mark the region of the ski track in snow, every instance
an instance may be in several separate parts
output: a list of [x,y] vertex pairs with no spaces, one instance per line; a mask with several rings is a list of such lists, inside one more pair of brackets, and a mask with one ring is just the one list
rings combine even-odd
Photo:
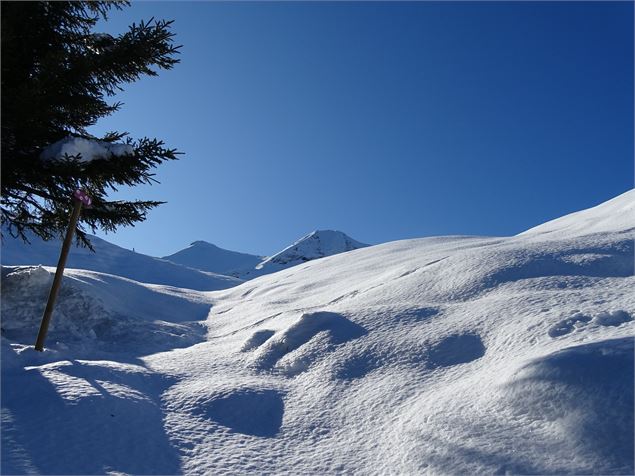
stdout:
[[65,278],[46,353],[37,353],[30,347],[51,278],[52,268],[3,268],[2,409],[2,474],[280,474],[385,473],[396,474],[589,474],[633,474],[633,347],[635,304],[633,203],[633,190],[596,208],[564,217],[510,238],[445,237],[387,243],[317,260],[219,291],[205,292],[142,283],[101,273],[73,269]]

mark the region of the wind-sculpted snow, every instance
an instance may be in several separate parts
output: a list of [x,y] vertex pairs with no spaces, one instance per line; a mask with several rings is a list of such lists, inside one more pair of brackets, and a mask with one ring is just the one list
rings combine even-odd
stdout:
[[580,332],[587,331],[595,326],[610,326],[617,327],[634,320],[628,312],[621,310],[614,311],[602,311],[593,317],[577,312],[570,317],[556,323],[549,329],[548,334],[550,337],[554,338],[566,335],[572,332]]
[[289,375],[294,375],[307,369],[312,362],[319,359],[335,346],[356,338],[360,337],[366,333],[365,329],[338,314],[330,312],[303,313],[296,322],[278,335],[274,334],[273,338],[267,340],[259,350],[255,366],[260,369],[271,369],[277,366],[283,372]]
[[[167,376],[150,372],[141,366],[130,364],[116,364],[104,361],[62,360],[54,363],[32,366],[20,370],[6,371],[3,362],[2,384],[2,474],[42,473],[47,474],[103,474],[109,472],[133,474],[155,474],[160,467],[163,474],[177,474],[181,472],[179,452],[171,445],[163,426],[164,413],[161,404],[161,393],[172,383]],[[23,354],[22,361],[29,360]]]
[[531,361],[517,372],[509,383],[505,398],[519,418],[532,424],[535,433],[548,433],[551,426],[557,426],[561,438],[552,442],[571,454],[571,462],[560,462],[563,472],[567,467],[570,472],[581,474],[633,474],[633,453],[634,364],[633,337],[625,337],[569,347]]
[[[633,341],[635,333],[634,216],[616,211],[627,210],[635,197],[630,192],[601,207],[551,223],[548,232],[532,232],[509,238],[445,237],[398,241],[328,256],[252,280],[230,289],[206,293],[146,285],[74,270],[65,282],[75,294],[60,297],[59,330],[77,329],[77,336],[58,331],[43,354],[30,350],[27,337],[36,333],[50,270],[9,270],[15,285],[3,286],[3,323],[10,312],[2,341],[3,396],[2,473],[103,473],[114,472],[172,474],[633,474]],[[112,335],[95,331],[95,337],[86,337],[101,319],[135,325],[166,338],[144,342],[144,333],[117,334],[121,349],[103,348]],[[207,313],[206,335],[168,333],[163,325],[192,327]],[[77,323],[72,309],[83,309],[87,325]],[[45,434],[61,438],[45,442]],[[138,451],[132,442],[143,439]]]

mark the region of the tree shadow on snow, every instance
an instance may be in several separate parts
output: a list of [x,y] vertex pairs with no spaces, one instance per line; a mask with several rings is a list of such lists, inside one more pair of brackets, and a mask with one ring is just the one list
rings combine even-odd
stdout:
[[37,472],[44,474],[102,474],[111,471],[133,474],[181,474],[180,459],[177,450],[171,446],[163,425],[164,417],[160,402],[160,394],[171,382],[148,372],[138,372],[115,365],[112,369],[73,362],[43,369],[34,368],[3,373],[2,398],[3,414],[8,415],[8,426],[3,423],[2,460],[1,474],[23,474]]

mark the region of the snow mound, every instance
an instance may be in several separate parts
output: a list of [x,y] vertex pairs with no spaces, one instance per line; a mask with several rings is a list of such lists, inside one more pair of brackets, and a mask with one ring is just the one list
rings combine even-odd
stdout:
[[[283,331],[267,340],[258,351],[256,359],[256,367],[262,370],[276,368],[289,376],[305,371],[313,361],[319,358],[333,346],[341,344],[366,334],[364,328],[352,322],[339,314],[330,312],[303,313],[299,319]],[[254,336],[243,346],[243,350],[255,347],[254,342]],[[306,345],[313,340],[313,346]],[[263,331],[259,331],[259,335],[263,336]],[[301,348],[302,352],[294,352]]]
[[570,214],[534,227],[518,235],[527,237],[538,236],[542,239],[547,238],[555,238],[559,239],[594,233],[608,233],[629,231],[635,228],[635,188],[595,207]]
[[[537,455],[547,451],[547,458],[557,449],[564,453],[569,452],[572,456],[571,460],[559,462],[560,472],[614,474],[632,474],[634,457],[633,445],[634,367],[634,338],[627,337],[607,340],[565,348],[529,362],[514,374],[504,389],[499,392],[502,396],[502,405],[508,404],[518,420],[532,426],[535,434],[549,435],[552,426],[557,426],[559,432],[540,442],[528,440],[528,444]],[[530,465],[523,468],[513,468],[518,472],[532,472]],[[592,458],[579,458],[578,455],[592,455]]]
[[[228,288],[243,282],[236,278],[198,270],[122,248],[97,237],[89,236],[95,252],[83,247],[72,247],[68,256],[67,267],[94,271],[121,276],[141,282],[173,286],[198,290],[215,290]],[[2,265],[32,265],[57,266],[62,242],[56,239],[45,241],[33,234],[28,235],[29,243],[5,235],[2,242],[1,257]]]
[[114,143],[79,137],[68,136],[46,147],[41,153],[40,158],[47,161],[56,161],[74,157],[80,162],[86,163],[94,160],[107,159],[113,157],[119,157],[134,154],[133,145],[120,143]]
[[163,259],[196,269],[226,275],[230,275],[240,269],[251,268],[255,267],[263,258],[259,256],[227,250],[221,248],[205,241],[194,241],[190,246],[171,255],[163,257]]

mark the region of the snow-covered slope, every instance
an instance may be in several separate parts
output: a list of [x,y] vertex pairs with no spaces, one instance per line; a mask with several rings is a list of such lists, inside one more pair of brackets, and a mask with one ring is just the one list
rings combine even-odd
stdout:
[[635,224],[635,188],[597,206],[561,217],[542,224],[523,232],[518,236],[540,236],[540,238],[555,238],[559,239],[573,237],[579,235],[597,233],[617,233],[631,231]]
[[[203,340],[205,333],[203,323],[208,313],[211,300],[207,293],[161,285],[146,284],[113,275],[84,270],[68,269],[65,273],[48,336],[49,343],[54,343],[59,340],[62,349],[72,347],[75,355],[79,352],[93,354],[97,350],[126,354],[141,355],[193,344]],[[17,267],[2,266],[2,335],[9,339],[24,342],[30,342],[39,326],[55,271],[54,267],[31,266]]]
[[248,279],[272,273],[313,260],[369,246],[353,239],[342,232],[330,230],[316,230],[306,235],[281,251],[265,259],[253,268],[246,268],[234,274],[243,279]]
[[[635,325],[634,260],[635,217],[626,215],[625,222],[608,210],[595,216],[606,228],[590,234],[569,222],[563,235],[529,233],[510,238],[446,237],[399,241],[360,249],[312,261],[252,280],[231,289],[202,294],[212,302],[206,340],[192,346],[131,359],[127,354],[76,358],[74,340],[64,340],[65,350],[53,340],[44,354],[33,353],[18,337],[3,341],[3,384],[2,473],[68,473],[303,474],[633,474],[633,366]],[[4,287],[14,309],[32,297]]]
[[[66,267],[96,271],[125,277],[147,283],[168,285],[199,290],[213,290],[224,289],[238,284],[242,281],[236,278],[198,270],[122,248],[97,237],[89,236],[95,251],[80,247],[71,248]],[[33,265],[56,266],[60,255],[61,244],[59,240],[44,241],[35,235],[29,235],[30,245],[19,239],[13,239],[6,233],[2,243],[0,259],[3,265]]]
[[263,260],[263,257],[249,254],[226,250],[205,241],[194,241],[190,246],[171,255],[163,257],[163,259],[193,268],[205,271],[227,275],[230,275],[237,270],[247,268],[253,268]]
[[35,352],[32,348],[55,268],[29,267],[2,267],[2,375],[1,474],[178,474],[180,465],[176,453],[163,431],[161,393],[174,382],[168,375],[160,375],[147,369],[140,358],[145,355],[191,345],[204,340],[206,328],[203,324],[210,305],[209,294],[165,286],[141,284],[125,278],[84,270],[66,270],[44,353]]

